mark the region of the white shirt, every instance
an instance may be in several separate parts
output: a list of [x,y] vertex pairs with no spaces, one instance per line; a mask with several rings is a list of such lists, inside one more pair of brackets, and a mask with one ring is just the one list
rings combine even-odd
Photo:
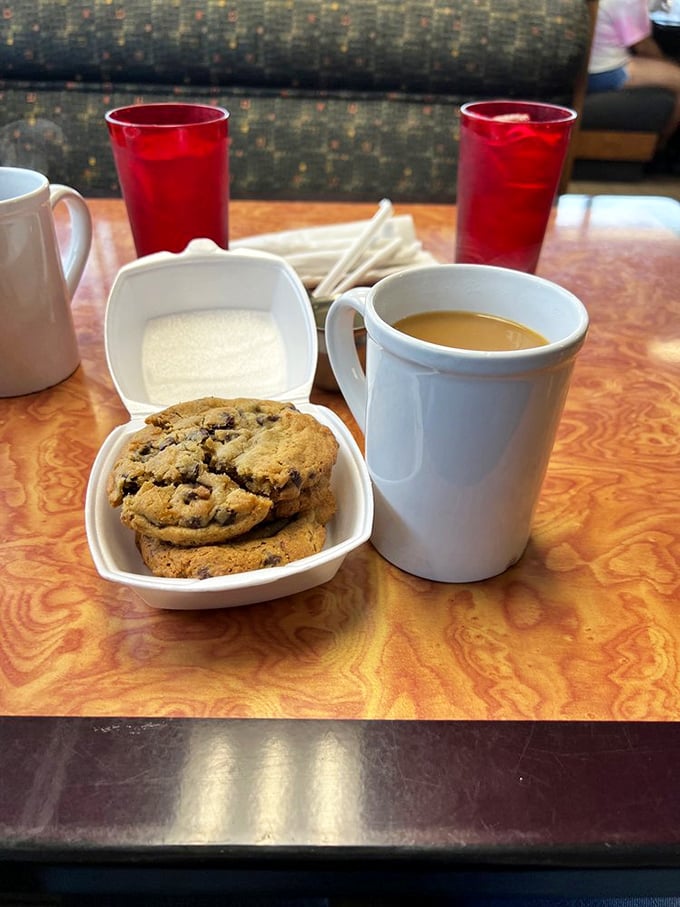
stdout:
[[651,25],[648,8],[648,0],[600,0],[588,69],[592,73],[606,72],[626,65],[631,56],[629,48],[651,34]]

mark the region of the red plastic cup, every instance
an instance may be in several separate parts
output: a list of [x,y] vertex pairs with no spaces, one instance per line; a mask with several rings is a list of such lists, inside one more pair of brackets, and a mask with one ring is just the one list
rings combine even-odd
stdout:
[[228,248],[228,219],[229,197],[228,112],[223,108],[191,103],[154,103],[129,106],[109,111],[105,116],[117,171],[138,257],[159,251],[181,252],[193,238],[209,238],[223,248]]
[[466,103],[461,108],[461,126],[457,188],[457,216],[456,261],[508,267],[531,273],[535,271],[568,148],[572,127],[578,114],[569,108],[537,102],[501,100]]

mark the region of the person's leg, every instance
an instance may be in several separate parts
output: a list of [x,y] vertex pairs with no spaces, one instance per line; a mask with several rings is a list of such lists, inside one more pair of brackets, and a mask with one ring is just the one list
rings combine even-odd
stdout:
[[627,78],[626,67],[622,66],[616,69],[598,73],[589,73],[588,78],[587,89],[588,93],[596,93],[617,90],[625,85]]

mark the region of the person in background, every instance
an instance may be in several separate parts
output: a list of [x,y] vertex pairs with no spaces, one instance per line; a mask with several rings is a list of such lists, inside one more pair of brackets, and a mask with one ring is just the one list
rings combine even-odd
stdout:
[[588,93],[648,86],[664,87],[675,93],[676,99],[673,113],[661,137],[660,147],[665,147],[680,125],[680,64],[666,57],[652,35],[652,25],[649,15],[649,0],[600,0],[588,69]]
[[672,11],[673,0],[650,0],[649,9],[651,13],[656,12],[671,13]]

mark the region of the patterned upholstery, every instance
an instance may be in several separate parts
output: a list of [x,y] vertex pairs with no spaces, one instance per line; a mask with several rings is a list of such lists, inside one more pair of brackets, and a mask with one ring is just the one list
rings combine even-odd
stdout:
[[571,102],[573,85],[587,49],[588,17],[583,0],[388,0],[30,0],[5,0],[0,19],[0,163],[36,167],[55,181],[69,183],[88,196],[120,194],[103,117],[113,107],[143,101],[194,100],[223,105],[230,111],[232,196],[240,198],[282,198],[375,199],[385,194],[397,201],[452,201],[455,197],[459,105],[469,99],[504,96]]

